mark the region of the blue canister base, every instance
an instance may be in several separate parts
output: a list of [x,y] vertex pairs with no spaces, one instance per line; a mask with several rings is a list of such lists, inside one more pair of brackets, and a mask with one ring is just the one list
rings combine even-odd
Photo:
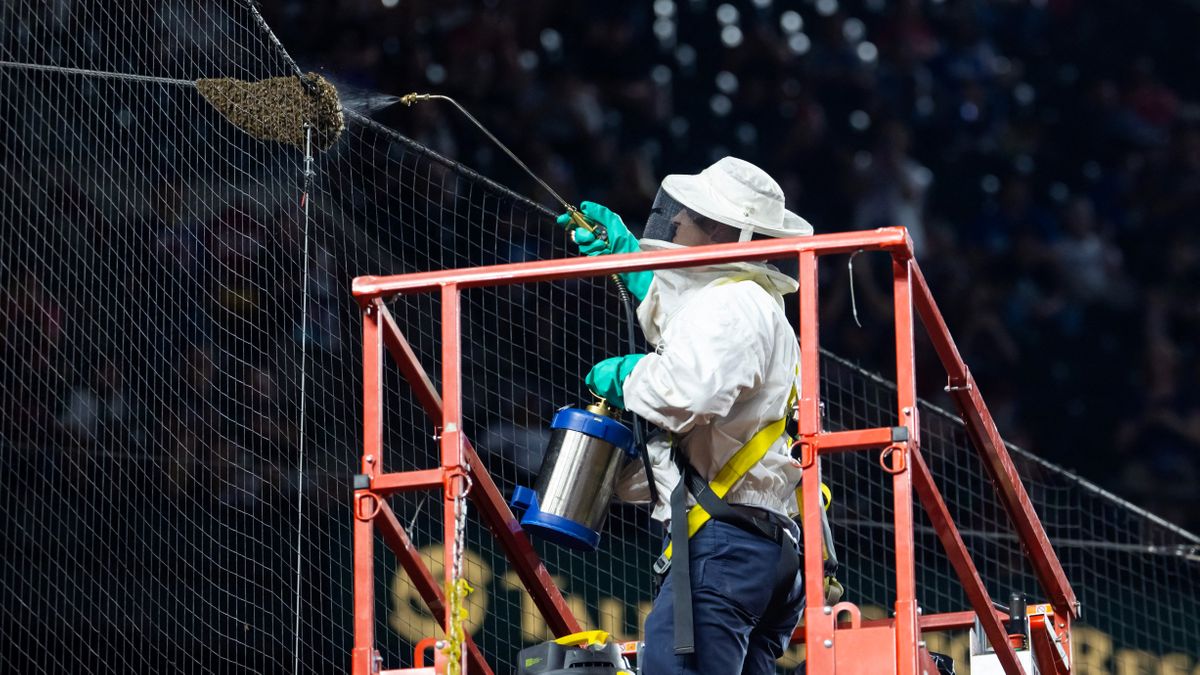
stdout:
[[526,487],[518,486],[514,490],[510,503],[515,509],[524,511],[520,519],[522,527],[538,537],[572,549],[591,552],[597,549],[600,538],[600,533],[577,522],[549,513],[545,513],[540,510],[536,491]]

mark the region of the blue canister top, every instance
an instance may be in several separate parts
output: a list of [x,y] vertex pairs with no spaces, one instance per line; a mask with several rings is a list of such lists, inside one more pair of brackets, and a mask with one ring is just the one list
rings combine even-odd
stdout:
[[636,457],[633,434],[629,428],[612,418],[581,409],[568,407],[559,410],[555,415],[551,423],[551,429],[566,429],[576,431],[605,441],[622,450],[630,457]]

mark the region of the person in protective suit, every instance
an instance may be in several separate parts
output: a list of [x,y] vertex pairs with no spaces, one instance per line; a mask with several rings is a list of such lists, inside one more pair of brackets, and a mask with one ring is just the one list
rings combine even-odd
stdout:
[[[634,412],[663,431],[648,444],[659,501],[653,505],[653,518],[670,523],[671,543],[655,567],[663,582],[646,621],[640,667],[644,675],[687,673],[772,674],[799,618],[803,603],[798,528],[792,520],[801,470],[791,456],[784,426],[798,394],[800,358],[796,336],[784,313],[784,296],[796,291],[799,283],[767,264],[747,262],[624,274],[629,291],[639,300],[638,319],[655,353],[626,355],[602,360],[585,376],[588,388],[614,405]],[[580,205],[585,216],[607,228],[607,242],[577,228],[571,236],[584,254],[622,253],[749,240],[756,235],[775,237],[811,235],[812,226],[785,208],[782,190],[762,169],[742,160],[727,156],[696,175],[669,175],[662,182],[642,239],[635,238],[616,214],[590,201]],[[649,502],[649,483],[640,463],[633,462],[624,471],[616,493],[627,502]],[[558,220],[569,227],[568,214]]]

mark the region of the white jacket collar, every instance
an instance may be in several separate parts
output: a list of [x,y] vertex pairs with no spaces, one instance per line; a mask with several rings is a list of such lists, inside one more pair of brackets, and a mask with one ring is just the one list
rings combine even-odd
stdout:
[[[747,280],[753,281],[773,296],[779,305],[783,307],[783,296],[798,291],[799,283],[769,264],[757,262],[736,262],[685,268],[654,270],[654,279],[638,308],[639,321],[649,342],[656,346],[660,344],[665,327],[669,320],[689,299],[694,292],[718,284]],[[651,239],[642,239],[639,243],[642,251],[684,248],[679,244]]]

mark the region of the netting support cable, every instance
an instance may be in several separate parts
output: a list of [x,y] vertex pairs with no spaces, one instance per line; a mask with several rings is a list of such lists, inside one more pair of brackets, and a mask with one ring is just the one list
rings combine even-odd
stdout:
[[196,87],[195,82],[191,80],[161,77],[97,70],[6,61],[0,61],[0,68],[11,68],[82,76],[135,81],[176,86]]
[[[1200,536],[1170,522],[1122,498],[1069,470],[1018,446],[1006,442],[1005,445],[1009,452],[1034,463],[1104,500],[1108,501],[1120,508],[1125,509],[1194,544],[1200,545]],[[849,369],[871,382],[894,391],[895,385],[876,373],[870,372],[853,362],[822,348],[820,352],[822,357]],[[918,403],[927,411],[961,424],[962,416],[921,398]]]
[[280,55],[292,70],[296,76],[303,77],[303,72],[271,29],[261,14],[258,8],[258,3],[254,0],[249,0],[246,4],[258,27],[266,37],[278,51]]
[[347,119],[389,137],[393,141],[403,145],[408,149],[460,174],[466,179],[477,182],[515,202],[525,205],[551,218],[557,217],[558,212],[545,206],[492,180],[481,174],[424,146],[419,144],[387,126],[378,122],[359,112],[347,109],[344,113]]
[[306,122],[304,126],[306,138],[301,202],[303,221],[301,235],[303,239],[301,297],[300,342],[301,346],[300,363],[300,402],[299,411],[296,530],[295,549],[295,596],[294,619],[293,672],[298,674],[300,670],[300,630],[301,626],[303,521],[305,456],[308,346],[309,264],[309,246],[310,222],[309,203],[314,177],[312,145],[313,124]]

